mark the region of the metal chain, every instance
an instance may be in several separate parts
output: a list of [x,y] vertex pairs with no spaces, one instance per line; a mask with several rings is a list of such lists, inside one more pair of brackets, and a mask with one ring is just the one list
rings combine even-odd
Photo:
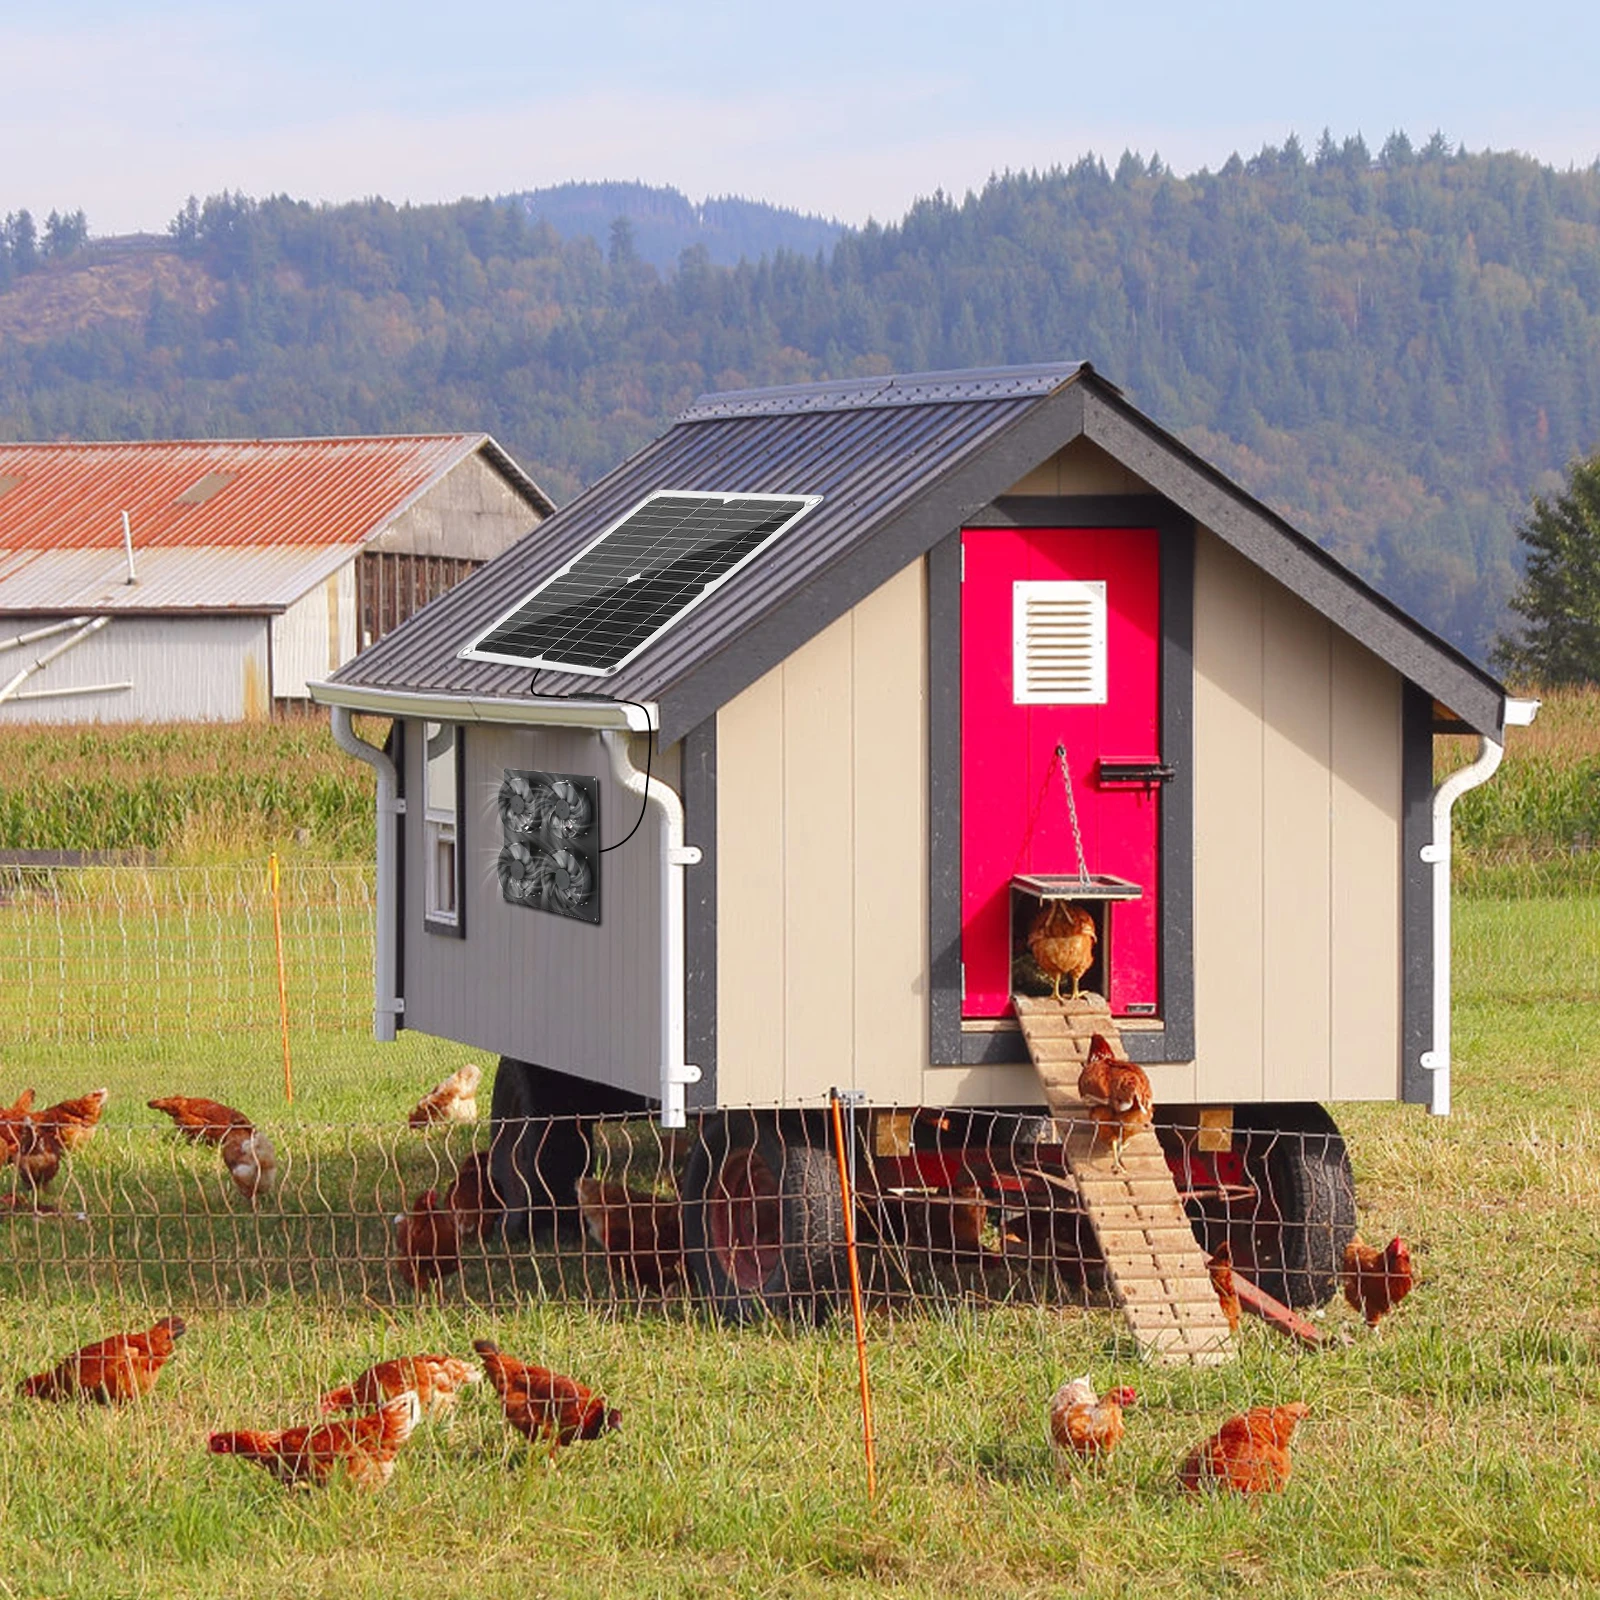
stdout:
[[1075,802],[1074,788],[1067,762],[1064,744],[1058,743],[1054,750],[1064,785],[1078,867],[1079,882],[1086,883],[1090,880]]

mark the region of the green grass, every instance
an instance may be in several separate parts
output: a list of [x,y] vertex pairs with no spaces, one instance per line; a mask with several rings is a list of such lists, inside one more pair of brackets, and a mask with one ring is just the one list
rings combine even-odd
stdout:
[[[555,1295],[549,1267],[493,1246],[436,1306],[419,1304],[384,1271],[386,1213],[472,1138],[417,1135],[399,1126],[415,1094],[455,1059],[417,1038],[379,1049],[352,1033],[307,1047],[295,1108],[284,1107],[274,1036],[172,1042],[155,1065],[136,1041],[28,1050],[43,1095],[109,1082],[115,1095],[102,1132],[64,1180],[93,1221],[13,1218],[0,1285],[0,1372],[16,1378],[91,1337],[179,1308],[192,1328],[150,1402],[117,1414],[0,1399],[0,1580],[27,1595],[1051,1595],[1582,1595],[1600,1586],[1600,1227],[1600,1131],[1594,1097],[1600,901],[1567,896],[1546,902],[1470,900],[1458,907],[1457,1113],[1443,1122],[1394,1105],[1343,1107],[1369,1233],[1401,1231],[1417,1243],[1423,1283],[1375,1338],[1340,1304],[1327,1310],[1328,1348],[1309,1354],[1248,1323],[1237,1363],[1199,1373],[1138,1367],[1110,1310],[1032,1305],[875,1313],[870,1330],[882,1493],[866,1505],[849,1323],[813,1330],[712,1328],[679,1301],[639,1308]],[[453,1422],[423,1426],[384,1494],[286,1492],[250,1466],[204,1453],[211,1428],[308,1420],[317,1391],[387,1353],[466,1346],[482,1334],[598,1383],[625,1412],[622,1433],[575,1449],[551,1472],[503,1427],[490,1396],[470,1393]],[[1188,1502],[1175,1489],[1176,1460],[1232,1408],[1290,1397],[1310,1402],[1288,1493],[1263,1506]],[[226,1190],[214,1153],[179,1145],[141,1104],[156,1089],[212,1086],[221,1081],[272,1132],[286,1158],[286,1191],[258,1216]],[[1064,1377],[1083,1371],[1141,1389],[1123,1449],[1105,1471],[1057,1479],[1043,1438],[1043,1401]]]

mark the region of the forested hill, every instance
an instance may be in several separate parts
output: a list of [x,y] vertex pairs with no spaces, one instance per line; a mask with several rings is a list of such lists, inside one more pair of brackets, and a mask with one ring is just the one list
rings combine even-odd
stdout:
[[618,228],[605,249],[489,201],[400,209],[379,202],[327,207],[222,196],[185,210],[166,239],[64,243],[23,260],[0,251],[0,435],[13,438],[205,436],[487,428],[561,499],[641,445],[696,393],[713,388],[888,371],[1087,357],[1139,405],[1412,611],[1479,656],[1504,619],[1518,519],[1532,490],[1552,487],[1570,458],[1600,446],[1600,170],[1559,173],[1518,155],[1453,153],[1437,138],[1418,151],[1397,136],[1374,158],[1358,138],[1305,153],[1293,142],[1185,179],[1129,155],[1112,171],[1093,158],[1051,174],[1003,176],[961,202],[934,197],[891,226],[846,233],[827,254],[786,253],[728,268],[693,248],[663,277]]
[[634,183],[574,182],[506,197],[507,203],[520,205],[530,219],[546,222],[562,237],[586,235],[609,251],[617,244],[662,270],[672,270],[684,250],[702,244],[713,263],[728,265],[785,250],[808,254],[831,249],[844,230],[837,222],[737,197],[709,198],[697,205],[677,190]]

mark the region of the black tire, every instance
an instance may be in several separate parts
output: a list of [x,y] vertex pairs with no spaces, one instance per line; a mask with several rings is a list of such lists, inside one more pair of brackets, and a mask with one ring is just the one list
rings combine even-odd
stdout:
[[507,1240],[525,1240],[536,1230],[550,1229],[577,1236],[582,1230],[574,1185],[589,1169],[592,1157],[589,1119],[601,1114],[634,1112],[645,1104],[637,1097],[529,1062],[502,1056],[496,1073],[491,1100],[491,1178],[505,1205],[503,1231]]
[[1334,1120],[1324,1108],[1314,1102],[1240,1107],[1235,1112],[1235,1135],[1247,1172],[1262,1194],[1254,1224],[1255,1281],[1263,1290],[1294,1308],[1323,1306],[1338,1290],[1343,1250],[1356,1233],[1355,1185],[1347,1148]]
[[823,1143],[821,1130],[796,1119],[730,1112],[706,1119],[685,1166],[683,1182],[685,1248],[695,1283],[710,1307],[725,1321],[745,1322],[770,1313],[796,1320],[822,1320],[832,1311],[847,1280],[844,1214],[835,1157]]

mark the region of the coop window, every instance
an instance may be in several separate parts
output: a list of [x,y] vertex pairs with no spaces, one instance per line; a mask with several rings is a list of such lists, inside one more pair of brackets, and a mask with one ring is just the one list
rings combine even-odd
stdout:
[[458,726],[424,722],[423,798],[424,898],[425,924],[430,930],[460,936],[464,933],[463,892],[463,859],[460,802],[464,787],[462,735]]
[[1051,581],[1017,581],[1013,586],[1013,699],[1015,704],[1101,704],[1107,701],[1107,621],[1105,582]]

